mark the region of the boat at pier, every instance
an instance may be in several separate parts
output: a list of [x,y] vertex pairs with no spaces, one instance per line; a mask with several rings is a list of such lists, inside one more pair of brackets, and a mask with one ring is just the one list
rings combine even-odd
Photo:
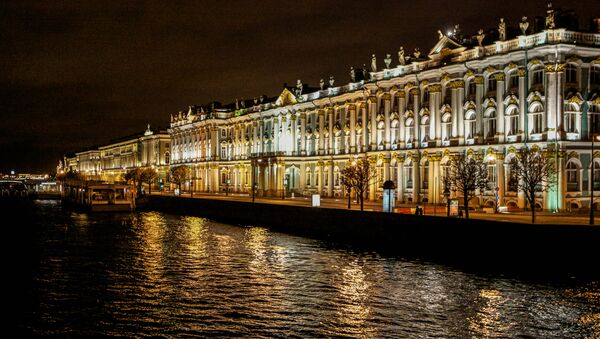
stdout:
[[109,212],[132,211],[135,207],[134,193],[129,185],[122,184],[87,181],[68,181],[63,184],[62,197],[62,201],[67,204],[73,204],[84,208],[93,212]]

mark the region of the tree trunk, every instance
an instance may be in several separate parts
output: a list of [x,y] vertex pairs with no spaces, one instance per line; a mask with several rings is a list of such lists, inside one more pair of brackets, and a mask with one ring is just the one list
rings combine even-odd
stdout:
[[465,193],[464,200],[465,217],[467,219],[469,219],[469,215],[468,202],[469,200],[467,195]]
[[364,193],[365,192],[361,191],[359,197],[360,201],[361,211],[365,210],[364,209],[364,205],[363,203],[364,199],[363,197]]
[[348,192],[348,209],[351,209],[351,189],[349,189]]
[[532,224],[535,224],[535,202],[530,202],[531,210],[531,220]]

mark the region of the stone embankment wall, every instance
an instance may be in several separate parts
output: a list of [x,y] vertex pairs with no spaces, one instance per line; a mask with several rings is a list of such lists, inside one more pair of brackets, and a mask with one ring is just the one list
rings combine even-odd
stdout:
[[332,209],[205,199],[193,199],[152,195],[144,208],[175,214],[199,216],[221,222],[245,226],[260,226],[287,233],[321,239],[335,243],[351,245],[406,256],[438,260],[449,260],[470,263],[482,263],[514,265],[535,268],[542,266],[553,268],[595,270],[596,258],[600,257],[600,228],[583,225],[535,225],[481,220],[373,212],[362,212],[355,210]]

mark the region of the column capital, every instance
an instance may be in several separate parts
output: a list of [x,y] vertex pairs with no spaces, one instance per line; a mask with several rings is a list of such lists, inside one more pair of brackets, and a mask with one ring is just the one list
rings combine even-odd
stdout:
[[497,81],[504,81],[505,79],[505,74],[503,73],[496,73],[495,72],[494,77]]
[[449,84],[450,88],[455,89],[464,88],[464,81],[462,80],[457,80],[453,81]]
[[475,84],[482,84],[484,83],[484,79],[483,76],[475,76],[473,80]]
[[430,93],[441,92],[442,87],[441,86],[440,84],[433,84],[428,86],[428,89]]

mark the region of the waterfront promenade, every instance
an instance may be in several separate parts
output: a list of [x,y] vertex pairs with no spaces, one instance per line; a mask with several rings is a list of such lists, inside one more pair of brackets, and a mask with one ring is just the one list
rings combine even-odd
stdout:
[[[544,211],[536,213],[536,224],[561,224],[566,225],[570,224],[585,225],[589,224],[589,213],[564,212],[554,213]],[[470,218],[475,219],[490,220],[507,222],[526,223],[531,223],[531,211],[524,211],[501,213],[486,213],[476,210],[471,210],[469,213]],[[182,193],[180,197],[204,199],[223,200],[245,202],[252,202],[252,197],[246,194],[230,193],[226,195],[225,193],[204,193],[194,192],[193,195],[186,193]],[[256,197],[254,202],[261,203],[283,205],[311,207],[311,197],[286,197],[285,199],[272,197]],[[343,198],[325,198],[321,197],[321,204],[320,208],[347,209],[347,200]],[[434,207],[430,204],[424,204],[424,214],[430,216],[438,216],[442,217],[446,215],[446,206],[441,204]],[[364,211],[382,211],[382,201],[375,202],[364,201]],[[396,205],[397,213],[410,214],[415,205],[412,204]],[[153,192],[152,195],[158,195],[173,196],[173,192]],[[360,205],[355,202],[351,202],[351,210],[360,210]],[[598,217],[597,224],[600,224],[600,211]]]

